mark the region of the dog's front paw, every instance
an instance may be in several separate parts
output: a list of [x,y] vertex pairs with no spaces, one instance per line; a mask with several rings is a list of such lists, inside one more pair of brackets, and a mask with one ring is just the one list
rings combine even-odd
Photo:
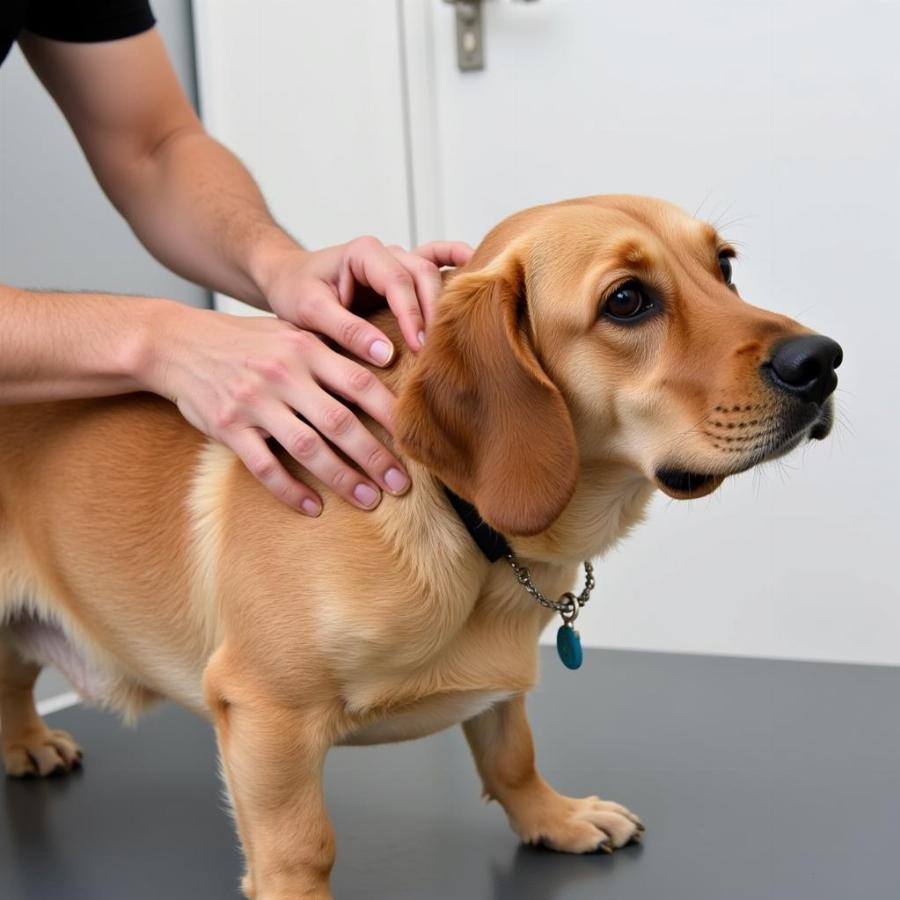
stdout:
[[20,735],[4,738],[2,748],[3,761],[8,775],[15,777],[35,776],[42,777],[67,773],[81,764],[83,754],[81,749],[69,734],[60,730],[52,730],[42,727],[38,729],[31,729]]
[[610,852],[632,842],[641,841],[645,829],[639,818],[622,805],[594,796],[580,799],[566,797],[552,792],[529,804],[511,819],[514,830],[526,843],[541,844],[557,851],[573,853]]

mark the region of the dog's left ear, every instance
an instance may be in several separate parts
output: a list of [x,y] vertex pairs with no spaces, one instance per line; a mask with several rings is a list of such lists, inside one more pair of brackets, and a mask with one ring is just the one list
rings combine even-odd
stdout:
[[559,516],[574,492],[578,461],[573,425],[562,395],[537,360],[527,335],[527,310],[522,269],[517,263],[497,272],[461,272],[450,281],[439,304],[439,313],[413,371],[399,398],[397,436],[400,448],[428,468],[456,493],[473,503],[486,522],[506,535],[533,535],[545,529]]

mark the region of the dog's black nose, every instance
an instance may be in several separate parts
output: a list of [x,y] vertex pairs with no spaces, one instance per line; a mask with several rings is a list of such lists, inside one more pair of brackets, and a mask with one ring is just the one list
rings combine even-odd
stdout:
[[805,335],[788,339],[775,346],[771,358],[763,367],[770,370],[772,383],[778,388],[806,402],[822,403],[835,389],[837,385],[835,370],[842,362],[842,349],[838,343],[827,337],[819,335]]

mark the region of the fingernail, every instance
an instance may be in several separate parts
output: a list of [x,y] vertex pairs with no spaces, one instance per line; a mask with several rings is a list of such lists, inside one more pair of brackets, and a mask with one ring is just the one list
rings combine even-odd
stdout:
[[304,512],[310,516],[314,517],[319,515],[321,511],[321,505],[312,499],[307,498],[302,501],[301,506]]
[[361,483],[356,486],[353,491],[353,495],[359,503],[366,507],[374,506],[378,499],[379,495],[377,491],[369,485]]
[[425,342],[425,334],[424,330],[419,331],[417,336],[420,346],[424,346]]
[[405,490],[409,484],[409,480],[407,476],[397,468],[390,468],[385,474],[384,478],[385,482],[391,491],[399,493]]
[[370,356],[376,363],[383,364],[387,363],[393,357],[393,348],[391,344],[381,339],[377,339],[371,343],[369,350]]

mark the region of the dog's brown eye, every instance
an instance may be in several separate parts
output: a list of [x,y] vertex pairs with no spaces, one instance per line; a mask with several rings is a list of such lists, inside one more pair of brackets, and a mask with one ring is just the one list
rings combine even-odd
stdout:
[[730,286],[732,283],[732,257],[730,253],[724,252],[720,252],[718,255],[718,264],[725,283]]
[[634,319],[653,307],[653,303],[645,295],[641,285],[637,282],[627,282],[615,290],[608,298],[603,310],[608,317],[619,320]]

